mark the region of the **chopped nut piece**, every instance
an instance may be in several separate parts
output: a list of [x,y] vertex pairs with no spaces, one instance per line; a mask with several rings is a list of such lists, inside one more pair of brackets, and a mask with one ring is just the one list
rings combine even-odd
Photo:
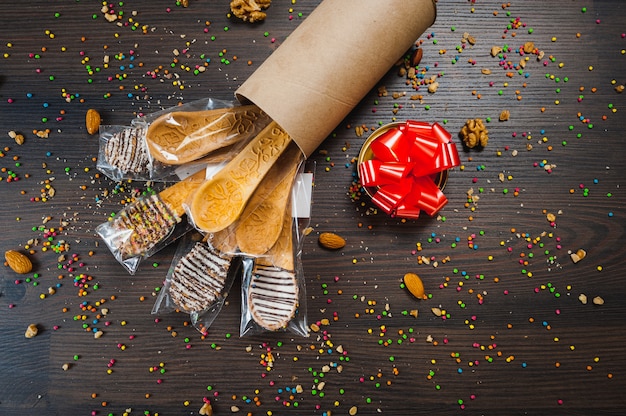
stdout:
[[491,70],[487,68],[483,68],[482,70],[481,68],[481,73],[485,75],[489,75],[493,72]]
[[534,49],[535,51],[535,46],[533,42],[529,41],[523,45],[523,49],[524,53],[528,54],[533,53]]
[[27,338],[31,338],[35,337],[38,333],[38,328],[36,324],[30,324],[27,328],[25,332],[25,337]]
[[573,263],[577,263],[581,260],[586,257],[586,251],[582,249],[580,249],[575,252],[576,253],[572,252],[570,255],[570,257],[573,262]]
[[437,91],[439,84],[439,83],[435,81],[428,85],[428,92],[432,94],[433,94]]
[[205,402],[203,406],[201,408],[198,413],[202,416],[212,416],[213,414],[213,410],[211,405],[209,402]]
[[104,14],[105,19],[109,22],[114,22],[116,19],[117,21],[118,16],[117,14],[107,13]]
[[508,110],[502,110],[499,116],[499,121],[508,121],[510,117],[510,111]]
[[502,52],[502,48],[498,46],[494,46],[491,48],[491,52],[490,52],[492,57],[495,57]]
[[434,315],[439,317],[442,316],[442,310],[440,308],[434,307],[430,309],[432,310],[431,311]]
[[615,87],[615,91],[618,93],[622,93],[626,87],[623,85],[618,85]]
[[595,296],[592,301],[594,305],[603,305],[604,303],[604,299],[602,297],[598,296]]
[[586,295],[581,293],[578,298],[579,301],[584,305],[586,305],[588,301],[587,297]]
[[546,216],[547,221],[551,222],[551,223],[555,221],[556,219],[556,218],[555,214],[551,213],[547,213]]
[[473,46],[476,42],[476,39],[471,35],[467,32],[464,32],[461,41],[463,43],[468,43]]

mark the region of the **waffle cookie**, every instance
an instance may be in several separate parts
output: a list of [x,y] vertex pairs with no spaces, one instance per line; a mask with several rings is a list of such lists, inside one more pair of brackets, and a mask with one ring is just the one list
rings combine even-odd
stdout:
[[150,158],[145,142],[146,127],[127,127],[114,134],[109,138],[104,146],[104,158],[109,165],[125,175],[132,175],[145,173],[149,170]]
[[192,218],[197,228],[207,233],[213,233],[223,230],[235,222],[240,216],[253,193],[271,168],[290,144],[291,139],[287,133],[274,122],[271,122],[234,157],[227,165],[199,187],[192,197],[189,207]]
[[286,327],[295,314],[298,304],[298,297],[299,289],[294,272],[273,266],[255,264],[247,294],[247,301],[251,316],[258,325],[268,330],[274,331]]
[[157,244],[168,236],[176,225],[181,221],[181,217],[166,204],[161,199],[158,195],[153,195],[149,197],[140,199],[128,206],[117,215],[111,224],[111,228],[118,230],[128,230],[128,234],[123,236],[126,238],[120,239],[118,248],[124,257],[131,257],[143,255],[148,252]]
[[239,106],[200,111],[176,111],[162,115],[151,123],[146,133],[146,143],[152,157],[161,162],[168,165],[180,165],[200,158],[216,150],[255,136],[270,120],[266,114],[254,105]]
[[112,221],[98,227],[98,232],[107,242],[113,252],[119,251],[122,258],[127,258],[146,255],[158,244],[167,238],[185,214],[183,203],[186,197],[198,187],[204,180],[205,172],[202,170],[163,190],[158,194],[138,199],[127,206],[114,217]]
[[168,293],[173,302],[182,310],[189,312],[196,312],[204,310],[211,306],[222,294],[232,260],[232,256],[220,252],[205,242],[196,242],[191,250],[177,262],[172,273]]

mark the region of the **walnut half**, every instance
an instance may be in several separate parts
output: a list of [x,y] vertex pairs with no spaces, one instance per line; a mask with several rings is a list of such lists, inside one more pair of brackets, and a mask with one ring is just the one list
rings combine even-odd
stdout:
[[488,131],[484,125],[482,119],[477,118],[467,120],[465,124],[461,129],[459,134],[464,143],[468,148],[472,148],[477,146],[486,147],[488,140]]
[[266,18],[266,13],[262,11],[265,10],[271,5],[271,0],[232,0],[230,3],[231,10],[235,16],[245,21],[252,22],[261,21]]

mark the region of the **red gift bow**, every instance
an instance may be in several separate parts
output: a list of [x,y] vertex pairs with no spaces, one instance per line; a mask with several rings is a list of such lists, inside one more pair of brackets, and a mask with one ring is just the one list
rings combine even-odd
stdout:
[[388,214],[405,218],[418,218],[421,209],[432,217],[447,203],[447,199],[434,180],[438,173],[460,164],[457,148],[451,140],[451,135],[438,123],[431,124],[424,122],[408,120],[405,124],[387,131],[373,141],[370,146],[374,155],[372,159],[361,162],[358,167],[361,184],[365,187],[377,187],[376,191],[371,200]]

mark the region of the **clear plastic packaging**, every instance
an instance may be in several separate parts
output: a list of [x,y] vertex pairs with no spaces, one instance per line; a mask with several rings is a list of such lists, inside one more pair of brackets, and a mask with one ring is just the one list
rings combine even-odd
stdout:
[[203,169],[153,195],[139,197],[134,201],[126,206],[107,221],[97,226],[96,231],[107,245],[113,255],[127,270],[131,274],[135,273],[142,259],[149,257],[193,228],[186,220],[182,200],[204,181],[207,172]]
[[270,122],[266,114],[254,105],[235,105],[231,102],[207,98],[169,108],[132,120],[130,126],[100,126],[100,132],[97,168],[112,180],[163,180],[175,174],[177,167],[187,164],[210,161],[214,154],[216,158],[223,157],[224,150],[235,147],[253,137]]
[[130,274],[134,274],[142,260],[149,257],[181,236],[192,229],[188,222],[171,210],[161,199],[158,194],[147,197],[141,197],[120,211],[108,221],[97,226],[96,231],[100,236],[118,262],[123,265]]
[[180,242],[158,297],[152,310],[152,314],[170,313],[176,311],[189,314],[192,325],[202,333],[205,334],[223,307],[234,280],[240,275],[240,258],[221,252],[216,248],[200,233],[193,232],[188,234]]
[[[302,336],[308,336],[305,281],[301,261],[302,241],[310,220],[311,196],[315,163],[300,161],[289,183],[288,196],[284,202],[280,233],[273,241],[270,248],[261,253],[242,252],[237,241],[237,228],[238,222],[219,232],[208,234],[190,232],[181,240],[152,312],[158,314],[176,311],[188,313],[192,323],[201,333],[205,333],[216,318],[224,303],[234,280],[238,278],[242,280],[241,296],[243,296],[240,326],[240,335],[249,335],[266,331],[289,331]],[[259,274],[264,272],[269,275],[270,279],[283,279],[282,281],[274,280],[268,284],[281,286],[284,296],[278,296],[278,302],[268,306],[257,297],[260,287],[253,289],[253,285],[259,285]],[[258,200],[256,207],[260,209],[274,195],[269,188],[268,193]],[[279,320],[268,315],[273,307],[280,308],[283,315]],[[255,213],[253,209],[249,215],[267,219]]]
[[314,164],[309,161],[306,172],[303,168],[296,178],[291,191],[287,216],[285,217],[280,235],[273,246],[265,254],[256,256],[244,255],[242,260],[241,307],[240,336],[256,334],[268,331],[287,331],[302,336],[308,336],[306,293],[306,287],[302,262],[302,242],[310,222],[311,192]]

